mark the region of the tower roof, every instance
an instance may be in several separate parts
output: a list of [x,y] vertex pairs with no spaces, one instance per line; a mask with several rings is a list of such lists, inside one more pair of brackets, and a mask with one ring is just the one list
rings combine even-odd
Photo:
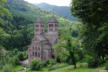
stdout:
[[36,21],[36,23],[43,23],[43,22],[40,16],[39,16]]
[[58,23],[58,22],[54,16],[52,16],[49,21],[49,23]]

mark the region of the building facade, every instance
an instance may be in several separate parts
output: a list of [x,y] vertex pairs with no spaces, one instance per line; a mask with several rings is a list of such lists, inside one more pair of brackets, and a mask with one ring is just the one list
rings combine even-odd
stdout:
[[56,53],[54,49],[53,50],[53,46],[57,43],[58,37],[58,22],[54,16],[52,16],[49,21],[48,24],[48,32],[45,32],[45,28],[43,27],[45,27],[43,22],[41,18],[39,16],[37,19],[36,23],[34,25],[34,38],[32,40],[31,44],[28,49],[28,58],[29,64],[30,62],[33,58],[37,58],[43,61],[44,61],[51,58],[55,58]]

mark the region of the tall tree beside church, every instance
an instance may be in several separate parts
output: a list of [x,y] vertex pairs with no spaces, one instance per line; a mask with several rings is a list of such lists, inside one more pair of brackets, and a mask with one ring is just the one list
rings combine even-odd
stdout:
[[108,54],[107,50],[108,51],[107,45],[108,47],[108,19],[107,21],[108,17],[108,0],[72,0],[72,4],[71,9],[72,14],[79,18],[83,23],[82,34],[81,34],[83,37],[84,44],[88,51],[89,52],[91,52],[95,59],[104,60],[105,56],[107,56]]

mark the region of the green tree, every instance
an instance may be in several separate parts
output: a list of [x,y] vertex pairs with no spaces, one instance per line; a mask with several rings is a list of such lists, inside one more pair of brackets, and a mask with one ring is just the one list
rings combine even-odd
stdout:
[[79,18],[83,23],[81,31],[82,31],[81,34],[81,38],[83,39],[83,43],[85,46],[85,47],[90,54],[91,51],[91,54],[94,58],[96,62],[98,60],[96,59],[103,61],[106,55],[107,57],[108,53],[108,52],[105,52],[108,50],[107,45],[108,47],[108,19],[107,21],[108,17],[108,4],[107,6],[108,0],[97,0],[99,1],[95,0],[73,0],[72,3],[71,10],[72,14]]
[[67,44],[67,48],[65,48],[69,51],[69,55],[68,59],[70,62],[71,64],[71,61],[74,66],[75,69],[76,67],[76,62],[75,51],[75,47],[77,47],[72,45],[72,40],[70,39],[68,39]]
[[1,45],[4,49],[4,44],[5,38],[6,40],[9,36],[10,35],[6,33],[5,28],[8,23],[8,20],[12,20],[12,16],[8,9],[7,10],[4,6],[6,2],[6,0],[0,0],[0,47]]

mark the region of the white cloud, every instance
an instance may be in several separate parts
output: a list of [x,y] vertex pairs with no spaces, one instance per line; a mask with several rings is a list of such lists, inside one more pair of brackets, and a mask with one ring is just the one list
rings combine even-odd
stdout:
[[69,6],[71,2],[71,0],[24,0],[30,3],[38,3],[36,4],[40,3],[44,3],[43,2],[53,5],[62,6]]

